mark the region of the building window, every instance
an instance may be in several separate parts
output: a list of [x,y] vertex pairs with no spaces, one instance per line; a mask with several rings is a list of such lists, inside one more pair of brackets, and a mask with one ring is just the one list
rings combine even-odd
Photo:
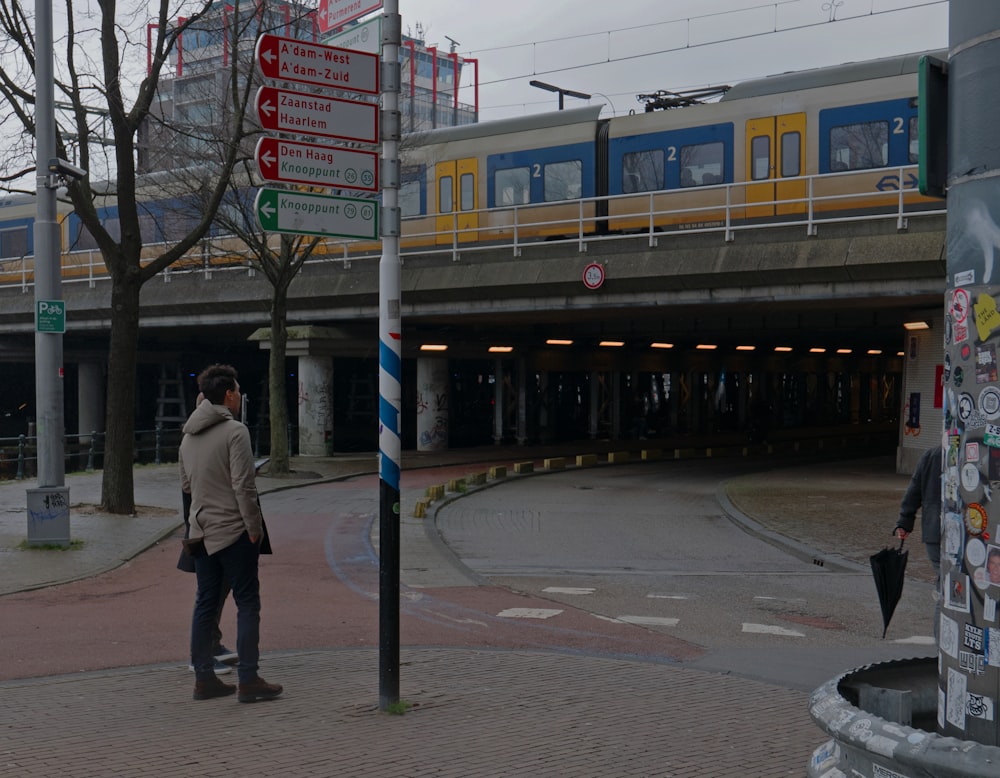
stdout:
[[499,207],[526,204],[530,202],[530,177],[529,168],[523,167],[496,171],[494,179],[494,204]]
[[552,163],[544,166],[544,200],[548,202],[580,198],[582,190],[582,162],[578,160],[564,162]]
[[703,186],[718,184],[724,182],[724,144],[720,142],[682,146],[680,150],[680,162],[681,166],[680,179],[680,187]]
[[834,127],[830,131],[830,171],[856,170],[883,167],[888,164],[888,149],[889,125],[887,121],[875,121]]
[[659,190],[664,188],[664,152],[659,148],[645,151],[628,153],[623,155],[622,189],[624,194]]

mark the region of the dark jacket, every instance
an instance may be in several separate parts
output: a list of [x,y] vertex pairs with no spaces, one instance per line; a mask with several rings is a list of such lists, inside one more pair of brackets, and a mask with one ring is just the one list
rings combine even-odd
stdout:
[[921,536],[924,543],[939,544],[941,535],[942,486],[942,449],[938,444],[922,454],[916,465],[915,471],[902,500],[899,517],[895,526],[911,533],[914,527],[917,510],[921,509]]

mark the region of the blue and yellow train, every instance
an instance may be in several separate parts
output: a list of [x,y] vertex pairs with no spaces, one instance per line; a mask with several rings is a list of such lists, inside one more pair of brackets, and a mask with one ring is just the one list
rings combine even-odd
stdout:
[[[403,221],[403,251],[539,240],[594,238],[647,231],[652,235],[676,230],[735,229],[769,220],[816,222],[848,215],[942,207],[940,202],[921,197],[917,190],[917,70],[919,54],[780,75],[739,83],[714,102],[601,119],[599,105],[413,134],[403,139],[400,204]],[[0,203],[0,284],[25,281],[32,271],[34,198],[25,197]],[[61,205],[64,274],[94,273],[96,245],[74,214]],[[188,227],[176,200],[144,199],[143,239],[148,244],[171,243]],[[181,264],[233,263],[241,249],[218,229]],[[324,252],[332,256],[378,252],[376,244],[340,239],[327,242]],[[111,199],[100,206],[105,222],[114,234],[117,208]]]

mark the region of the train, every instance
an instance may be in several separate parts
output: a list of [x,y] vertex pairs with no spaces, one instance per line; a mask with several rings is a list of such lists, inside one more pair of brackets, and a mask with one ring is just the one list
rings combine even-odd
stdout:
[[[880,211],[938,209],[942,203],[918,192],[918,53],[749,80],[720,90],[721,98],[706,102],[674,101],[679,106],[601,119],[602,106],[595,105],[416,133],[403,137],[399,197],[402,250],[452,250],[514,242],[568,240],[649,232],[651,236],[678,230],[734,229],[775,220],[809,222]],[[34,197],[19,197],[0,202],[0,285],[29,281],[32,270]],[[157,186],[145,184],[143,237],[152,256],[156,245],[171,243],[188,227],[181,202],[157,197]],[[101,265],[95,242],[66,204],[59,204],[64,276],[94,272]],[[245,248],[216,226],[201,244],[177,264],[177,268],[245,262]],[[314,253],[317,258],[379,254],[378,242],[330,237]],[[118,207],[111,197],[101,202],[100,212],[114,235]],[[668,96],[658,95],[647,107],[672,105]]]

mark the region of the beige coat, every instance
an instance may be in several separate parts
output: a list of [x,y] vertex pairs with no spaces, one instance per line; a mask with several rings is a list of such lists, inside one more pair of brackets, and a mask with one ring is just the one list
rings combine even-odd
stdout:
[[255,465],[248,427],[234,419],[228,408],[203,399],[183,427],[184,436],[180,445],[179,458],[182,489],[191,494],[190,538],[204,537],[207,553],[212,554],[229,546],[246,530],[251,537],[259,539],[262,532],[262,518],[255,481]]

